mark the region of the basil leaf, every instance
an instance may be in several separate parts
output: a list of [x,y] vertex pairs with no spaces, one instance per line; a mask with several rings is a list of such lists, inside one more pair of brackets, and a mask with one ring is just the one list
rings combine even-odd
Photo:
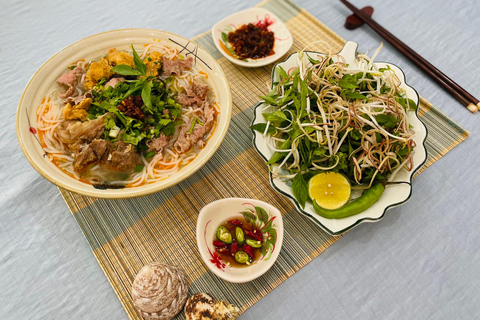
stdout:
[[146,72],[147,68],[145,64],[143,62],[139,57],[133,46],[133,45],[131,46],[133,53],[134,59],[134,63],[136,68],[141,74],[142,75],[146,76]]
[[273,97],[266,95],[268,96],[260,96],[260,98],[264,100],[267,103],[273,105],[277,105],[277,101]]
[[121,64],[122,65],[118,65],[112,68],[111,71],[118,74],[126,76],[138,76],[142,75],[141,72],[127,65]]
[[272,113],[262,113],[262,114],[267,121],[274,122],[281,122],[287,120],[287,118],[285,114],[280,110],[278,110]]
[[392,116],[389,116],[384,114],[380,114],[375,117],[375,118],[378,124],[390,129],[391,129],[395,128],[398,122],[398,119]]
[[[259,132],[263,134],[264,132],[265,134],[266,126],[268,124],[264,123],[257,123],[257,124],[250,126],[250,128]],[[275,127],[270,125],[269,126],[267,132],[267,134],[271,134],[271,133],[275,132]]]
[[348,74],[346,74],[340,79],[338,83],[341,88],[346,89],[356,89],[358,86],[357,81],[352,75]]
[[299,203],[302,208],[306,207],[305,206],[306,201],[308,197],[308,187],[301,173],[297,173],[299,174],[296,174],[292,182],[292,191],[294,196]]
[[286,150],[285,152],[280,152],[276,151],[272,156],[267,163],[268,165],[277,163],[278,162],[282,160],[287,155],[290,150],[287,149],[290,149],[291,147],[291,140],[290,138],[285,141],[281,143],[278,147],[278,149]]
[[152,87],[153,85],[152,81],[147,81],[143,86],[141,96],[143,101],[145,105],[148,109],[152,109],[151,94]]

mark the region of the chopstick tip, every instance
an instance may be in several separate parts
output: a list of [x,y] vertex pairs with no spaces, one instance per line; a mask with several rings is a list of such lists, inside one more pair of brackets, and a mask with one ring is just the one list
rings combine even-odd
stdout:
[[467,107],[467,108],[470,112],[475,113],[479,110],[479,107],[480,103],[476,105],[475,105],[472,103],[470,103]]
[[480,110],[480,101],[477,105],[477,109]]

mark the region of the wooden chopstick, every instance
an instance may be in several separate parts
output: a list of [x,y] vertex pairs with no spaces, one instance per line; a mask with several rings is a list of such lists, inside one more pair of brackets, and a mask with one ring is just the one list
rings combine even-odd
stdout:
[[346,0],[339,0],[344,4],[357,16],[393,46],[413,62],[453,96],[467,108],[470,112],[474,113],[480,110],[480,101],[431,64],[412,49],[381,26],[366,14]]

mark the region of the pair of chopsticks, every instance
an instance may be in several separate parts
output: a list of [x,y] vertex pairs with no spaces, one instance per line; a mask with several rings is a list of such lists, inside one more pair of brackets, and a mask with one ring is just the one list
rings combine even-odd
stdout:
[[423,71],[438,83],[467,108],[470,112],[474,113],[480,110],[480,101],[431,64],[412,49],[381,26],[366,14],[346,0],[339,0],[344,4],[359,18],[368,25],[375,31],[414,63]]

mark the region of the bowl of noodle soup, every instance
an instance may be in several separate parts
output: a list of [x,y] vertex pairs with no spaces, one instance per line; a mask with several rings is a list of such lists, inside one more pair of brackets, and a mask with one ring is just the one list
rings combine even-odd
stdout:
[[167,32],[145,29],[125,29],[102,33],[81,40],[63,49],[44,63],[27,84],[19,103],[17,114],[17,136],[23,152],[33,167],[43,176],[57,186],[82,195],[100,198],[125,198],[141,196],[160,191],[176,184],[190,176],[210,159],[223,141],[229,126],[232,109],[232,100],[228,82],[221,68],[212,56],[192,42],[179,36]]

